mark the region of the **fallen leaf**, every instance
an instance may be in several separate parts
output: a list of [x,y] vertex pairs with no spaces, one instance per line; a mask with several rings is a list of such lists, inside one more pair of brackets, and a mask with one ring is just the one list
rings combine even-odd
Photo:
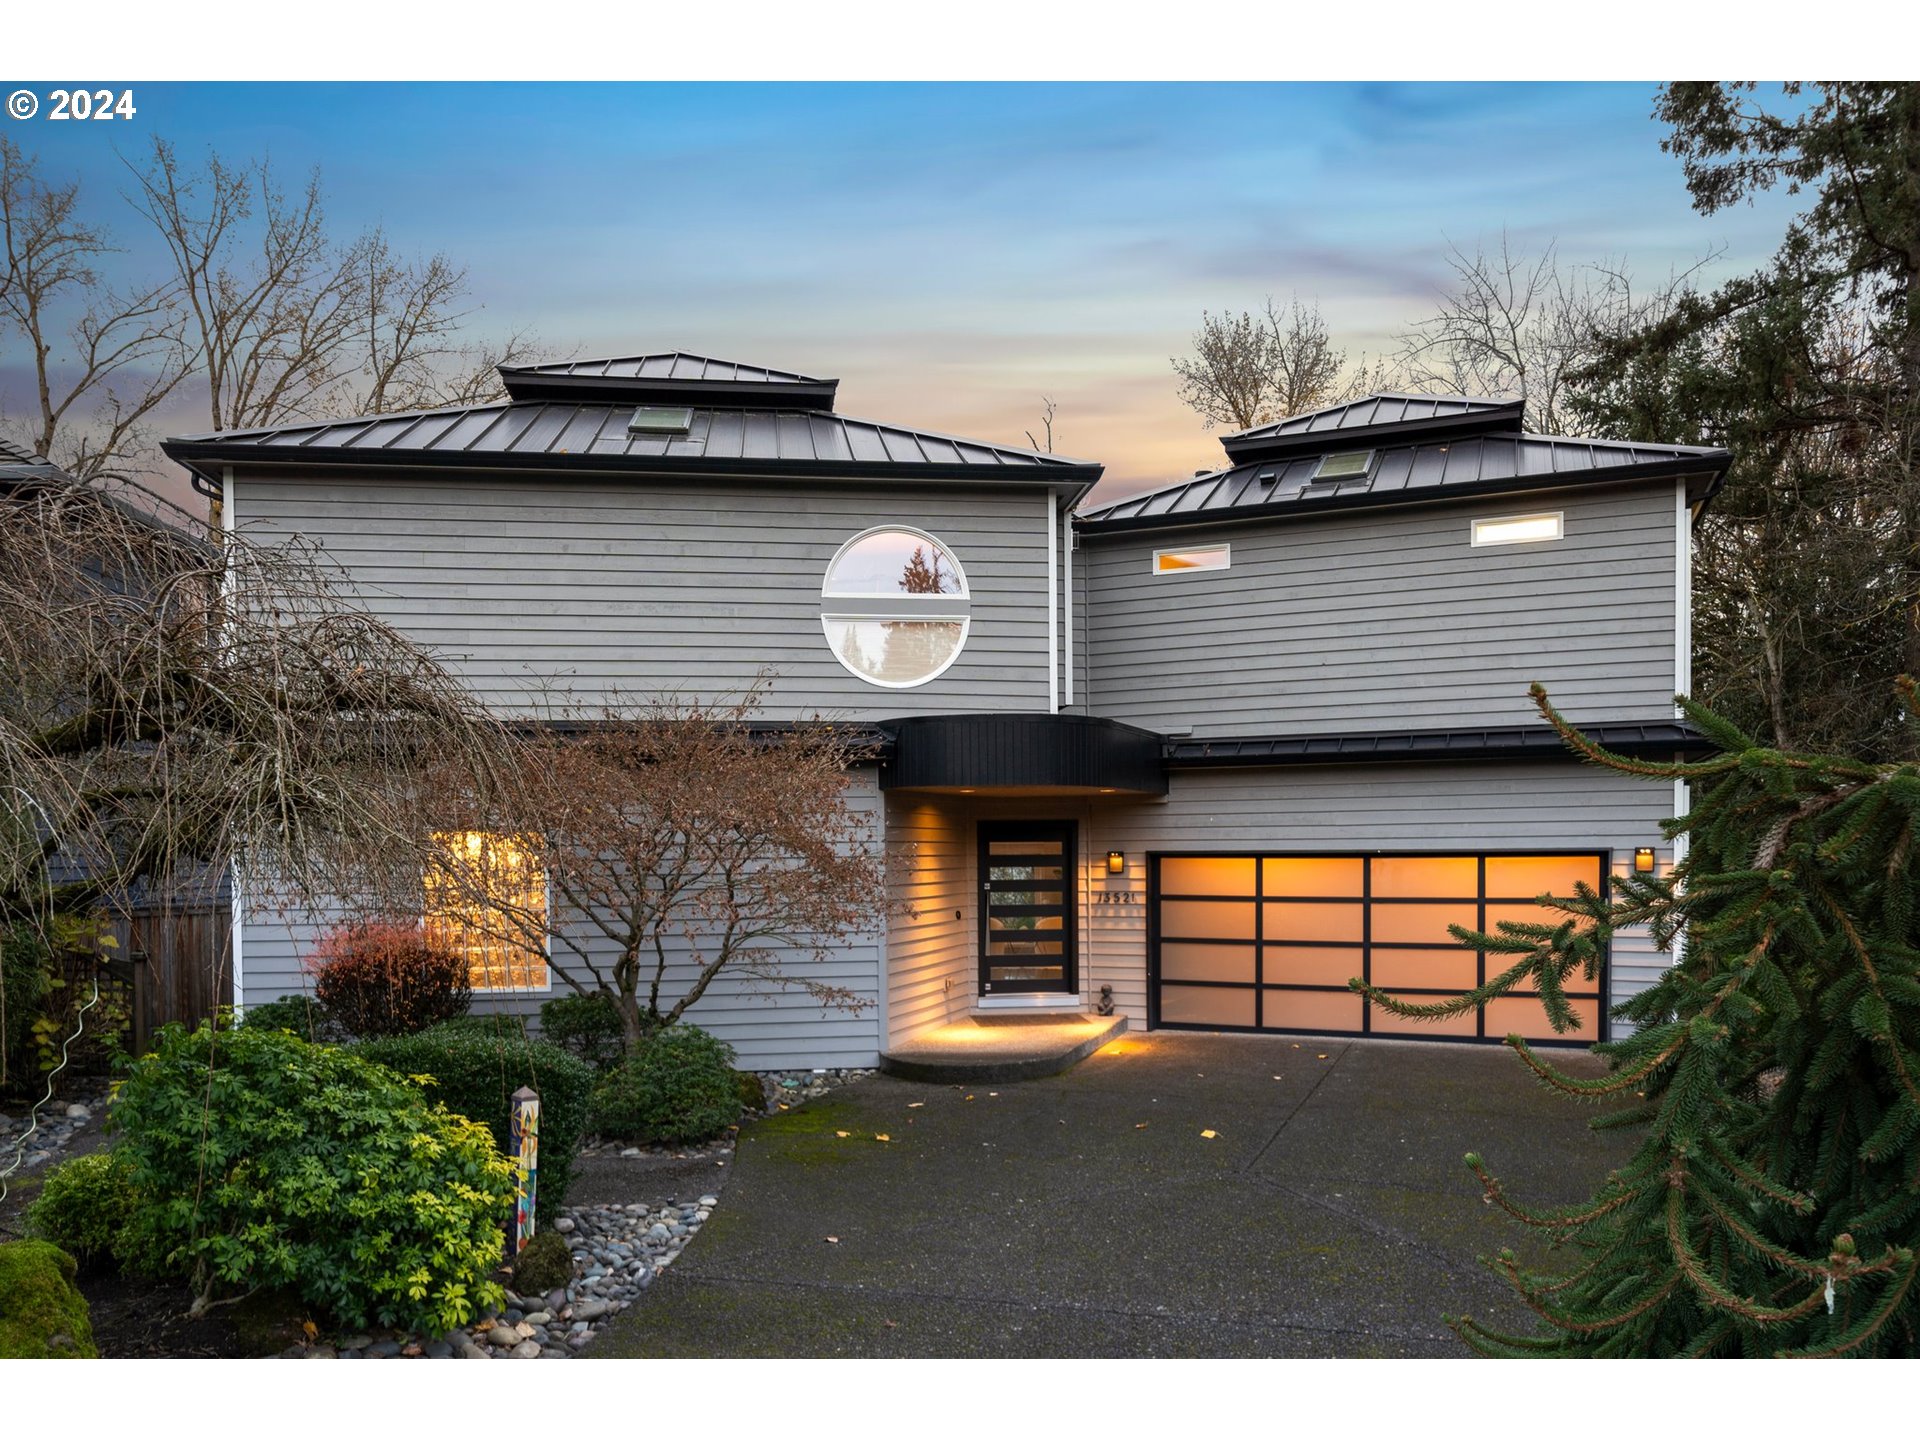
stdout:
[[1276,1074],[1272,1078],[1277,1081],[1282,1080],[1283,1076]]
[[971,1102],[975,1098],[973,1094],[968,1094],[963,1098],[967,1101]]
[[990,1098],[997,1098],[999,1092],[989,1092]]
[[778,1107],[781,1111],[789,1110],[790,1106],[782,1101]]
[[1138,1122],[1134,1127],[1136,1130],[1148,1128],[1148,1122]]
[[1201,1137],[1210,1140],[1217,1137],[1217,1132],[1211,1129],[1206,1129],[1201,1132]]
[[[909,1102],[906,1108],[912,1109],[924,1107],[925,1102]],[[887,1322],[890,1324],[893,1322]]]
[[1302,1047],[1296,1043],[1291,1046],[1291,1048],[1298,1049]]
[[302,1330],[308,1339],[311,1340],[317,1336],[317,1327],[315,1323],[309,1319],[302,1322]]
[[897,1328],[898,1322],[888,1319],[883,1321],[884,1328]]
[[1327,1054],[1323,1053],[1319,1053],[1316,1058],[1323,1060],[1328,1058]]
[[825,1237],[825,1243],[832,1244],[836,1244],[840,1243],[838,1236],[829,1235]]
[[874,1139],[879,1142],[890,1142],[890,1135],[883,1133],[876,1133]]
[[835,1133],[838,1138],[847,1138],[850,1136],[850,1132],[843,1130],[837,1130]]

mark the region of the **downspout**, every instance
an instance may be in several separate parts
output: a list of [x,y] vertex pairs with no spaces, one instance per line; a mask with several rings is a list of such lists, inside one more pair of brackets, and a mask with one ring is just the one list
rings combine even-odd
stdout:
[[1072,509],[1068,508],[1063,521],[1062,542],[1064,573],[1064,705],[1071,710],[1075,703],[1074,672],[1074,597],[1073,554],[1076,537],[1074,531]]
[[1047,562],[1047,648],[1049,713],[1058,714],[1060,694],[1058,616],[1059,608],[1058,580],[1059,572],[1056,542],[1057,497],[1051,489],[1045,495]]
[[[232,998],[236,1021],[244,1016],[244,912],[240,860],[235,856],[230,861],[230,951]],[[226,559],[231,560],[231,540],[235,530],[234,475],[232,466],[223,467],[219,496],[214,503],[216,512],[213,518],[222,537],[224,547],[229,553]],[[222,569],[222,589],[230,596],[232,587],[231,573]]]

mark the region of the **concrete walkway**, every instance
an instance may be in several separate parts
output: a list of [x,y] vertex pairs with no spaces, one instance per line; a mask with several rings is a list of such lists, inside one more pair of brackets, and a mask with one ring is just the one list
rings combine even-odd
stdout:
[[[1527,1315],[1474,1257],[1507,1246],[1538,1256],[1538,1246],[1484,1201],[1461,1155],[1480,1151],[1520,1202],[1543,1205],[1580,1199],[1628,1152],[1630,1138],[1588,1131],[1594,1110],[1543,1091],[1507,1050],[1433,1043],[1156,1034],[1123,1036],[1063,1076],[994,1086],[936,1086],[877,1076],[800,1110],[746,1127],[720,1209],[670,1271],[587,1352],[587,1356],[1294,1356],[1461,1355],[1441,1314],[1463,1312],[1530,1331]],[[1601,1073],[1592,1057],[1562,1051],[1568,1069]]]

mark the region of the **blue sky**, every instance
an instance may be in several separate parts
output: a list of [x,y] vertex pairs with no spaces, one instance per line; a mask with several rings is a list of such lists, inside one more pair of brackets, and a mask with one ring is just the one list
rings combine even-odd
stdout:
[[[841,408],[851,413],[1017,443],[1052,394],[1060,449],[1106,462],[1116,490],[1176,477],[1217,457],[1217,443],[1176,399],[1168,357],[1182,353],[1202,308],[1256,307],[1267,294],[1317,299],[1340,344],[1377,354],[1400,326],[1429,312],[1445,276],[1444,249],[1509,232],[1524,247],[1557,238],[1563,260],[1621,257],[1648,276],[1722,246],[1721,275],[1757,266],[1778,243],[1786,201],[1701,218],[1691,210],[1676,161],[1660,153],[1652,84],[441,85],[137,84],[135,121],[79,124],[0,121],[56,175],[75,174],[122,241],[128,276],[150,269],[157,254],[118,197],[126,177],[114,150],[133,155],[158,131],[192,159],[211,145],[232,158],[268,153],[285,177],[321,166],[332,219],[343,234],[377,222],[406,250],[443,250],[468,266],[482,330],[534,329],[554,350],[586,356],[677,348],[842,377]],[[17,363],[5,364],[7,411],[18,410]],[[205,428],[191,412],[170,428]]]

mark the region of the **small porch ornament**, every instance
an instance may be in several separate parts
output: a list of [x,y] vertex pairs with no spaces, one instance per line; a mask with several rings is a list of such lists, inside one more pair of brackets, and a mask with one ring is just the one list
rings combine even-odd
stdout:
[[513,1093],[510,1130],[511,1152],[517,1171],[517,1187],[511,1237],[511,1253],[517,1256],[534,1234],[537,1184],[540,1099],[531,1088],[523,1086]]

